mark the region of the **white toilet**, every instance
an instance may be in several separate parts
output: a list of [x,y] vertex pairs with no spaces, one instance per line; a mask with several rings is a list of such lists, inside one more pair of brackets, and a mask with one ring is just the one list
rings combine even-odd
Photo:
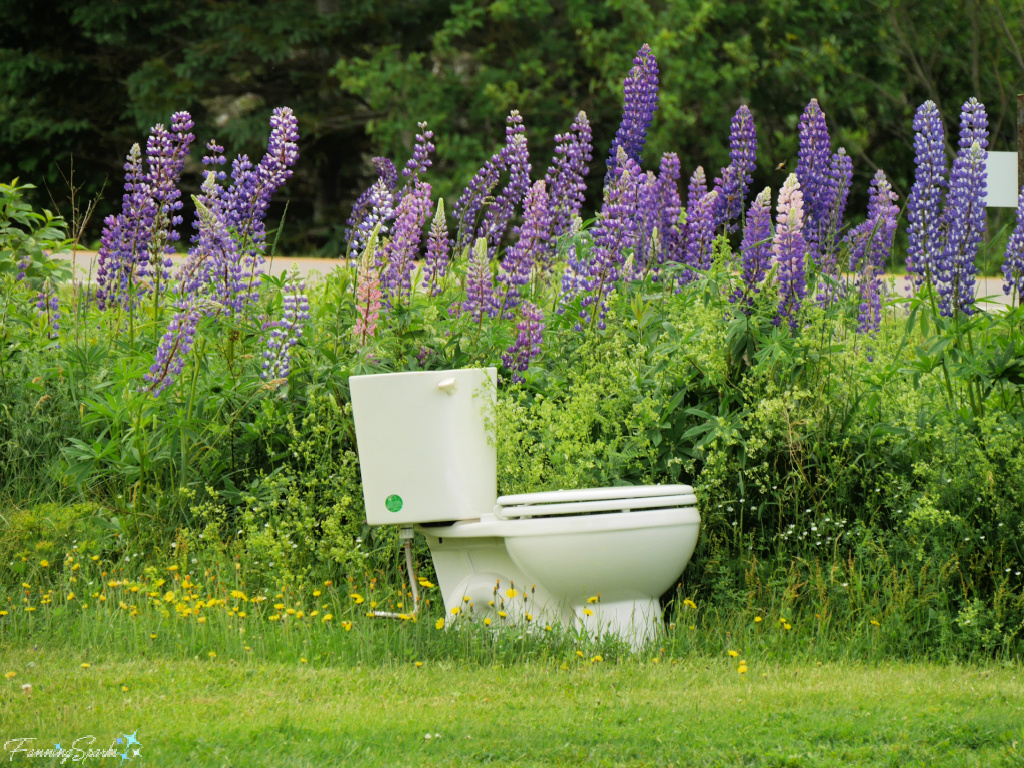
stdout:
[[350,384],[368,524],[413,527],[427,539],[449,622],[464,614],[480,620],[582,627],[593,634],[612,631],[637,648],[658,634],[662,616],[659,598],[680,576],[694,551],[700,520],[690,485],[637,486],[545,492],[496,497],[496,453],[491,422],[496,391],[495,368],[352,376]]

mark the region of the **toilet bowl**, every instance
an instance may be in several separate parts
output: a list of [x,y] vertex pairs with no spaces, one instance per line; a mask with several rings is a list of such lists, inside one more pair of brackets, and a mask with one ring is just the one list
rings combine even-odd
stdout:
[[350,383],[368,524],[413,526],[427,541],[450,624],[458,616],[539,626],[556,624],[597,634],[611,632],[638,648],[655,637],[663,621],[659,598],[680,577],[695,547],[700,520],[690,485],[639,486],[555,491],[496,497],[496,457],[492,426],[496,372],[495,368],[353,376]]

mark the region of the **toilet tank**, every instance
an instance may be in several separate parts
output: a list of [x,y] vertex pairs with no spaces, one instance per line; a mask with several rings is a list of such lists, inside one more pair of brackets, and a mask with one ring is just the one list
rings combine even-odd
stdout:
[[380,374],[350,377],[350,386],[367,521],[371,525],[454,521],[476,518],[492,511],[496,498],[496,450],[485,420],[492,418],[496,389],[496,368]]

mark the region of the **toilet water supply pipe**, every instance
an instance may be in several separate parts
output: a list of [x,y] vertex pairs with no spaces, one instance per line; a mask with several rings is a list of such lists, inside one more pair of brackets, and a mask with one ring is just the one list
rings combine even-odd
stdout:
[[401,526],[399,533],[400,537],[404,542],[404,546],[407,572],[414,603],[413,611],[409,613],[400,613],[377,611],[373,611],[369,614],[371,617],[407,620],[416,620],[420,609],[420,601],[412,553],[412,542],[414,535],[413,528],[409,526]]

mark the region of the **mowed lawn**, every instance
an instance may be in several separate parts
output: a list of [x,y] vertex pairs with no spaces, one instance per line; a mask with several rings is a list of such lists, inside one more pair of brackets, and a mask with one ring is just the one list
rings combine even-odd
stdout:
[[[84,662],[66,651],[0,650],[0,737],[6,746],[0,759],[4,764],[57,765],[61,760],[12,751],[12,740],[28,739],[21,748],[67,749],[84,737],[95,736],[94,749],[104,748],[119,736],[132,733],[141,745],[132,765],[175,766],[472,765],[481,764],[611,766],[619,765],[782,766],[883,765],[1024,766],[1024,688],[1020,666],[928,664],[762,664],[747,659],[748,671],[740,676],[735,659],[631,660],[614,665],[586,658],[502,667],[453,662],[340,667],[202,659],[177,661],[160,658]],[[80,765],[120,765],[121,757],[81,760]]]

